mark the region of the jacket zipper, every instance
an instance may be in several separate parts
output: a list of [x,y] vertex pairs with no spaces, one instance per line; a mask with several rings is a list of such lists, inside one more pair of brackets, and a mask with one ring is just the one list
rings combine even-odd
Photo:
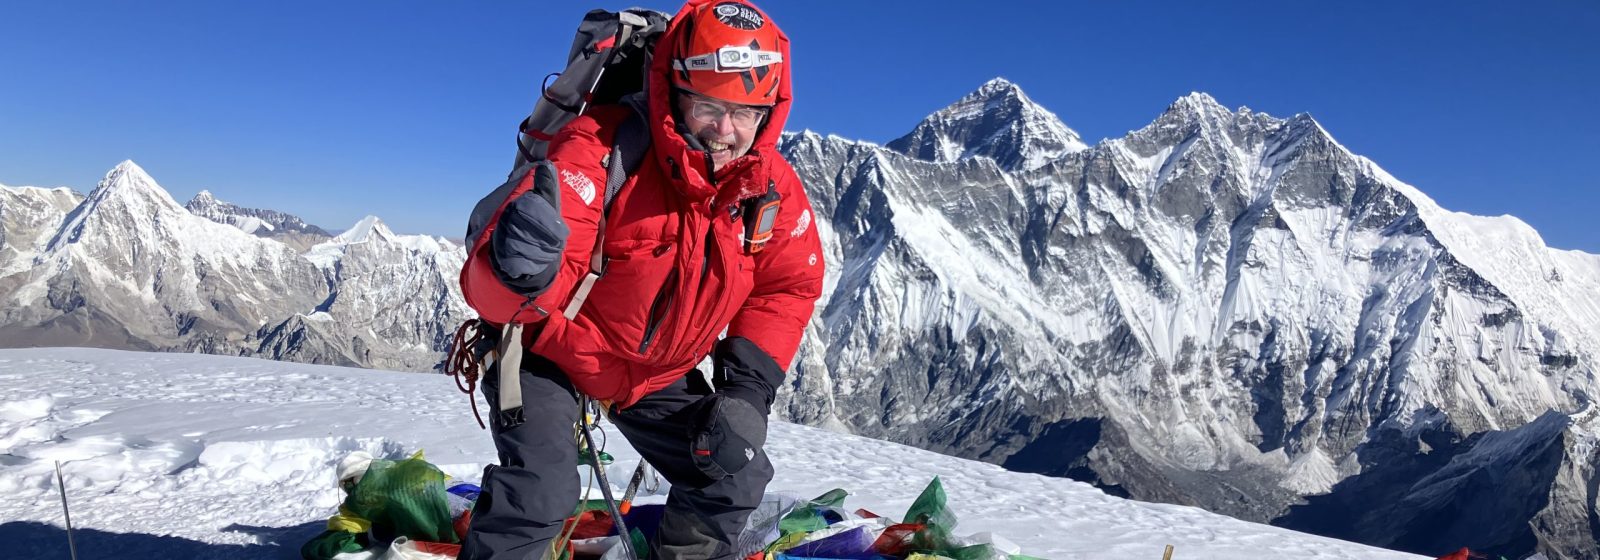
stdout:
[[715,228],[714,224],[708,230],[705,239],[706,247],[701,269],[701,274],[699,283],[699,287],[703,290],[709,275],[709,270],[713,256]]
[[678,276],[678,271],[675,267],[669,274],[652,303],[649,313],[649,319],[638,349],[639,355],[644,355],[655,337],[661,324],[665,318],[666,313],[672,302],[675,282]]
[[[649,321],[646,326],[638,351],[641,356],[646,354],[658,331],[672,302],[674,285],[679,275],[679,269],[675,266],[670,272],[662,287],[654,299],[649,312]],[[709,267],[715,226],[713,222],[707,233],[705,240],[707,244],[705,258],[702,264],[701,285],[705,282]],[[708,182],[715,187],[716,181],[714,163],[710,153],[705,152],[705,162]],[[669,162],[674,168],[674,175],[677,176],[676,162],[669,158]]]

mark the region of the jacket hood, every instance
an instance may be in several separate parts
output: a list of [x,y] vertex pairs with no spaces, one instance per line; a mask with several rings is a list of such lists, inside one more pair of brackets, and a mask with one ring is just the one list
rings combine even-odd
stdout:
[[694,204],[708,203],[715,207],[763,194],[775,165],[781,160],[776,148],[788,115],[792,98],[790,45],[787,36],[778,28],[778,50],[784,59],[775,100],[767,121],[758,132],[749,151],[726,165],[712,177],[704,151],[692,147],[680,134],[672,105],[673,95],[670,75],[672,63],[670,51],[679,34],[687,31],[683,16],[697,6],[723,0],[689,0],[672,20],[667,29],[657,41],[647,81],[648,113],[655,156],[677,189]]

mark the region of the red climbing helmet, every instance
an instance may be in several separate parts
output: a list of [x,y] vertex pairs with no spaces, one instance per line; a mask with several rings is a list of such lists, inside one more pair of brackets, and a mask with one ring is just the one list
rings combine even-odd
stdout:
[[681,28],[676,41],[668,47],[672,65],[671,82],[674,87],[737,104],[769,106],[775,104],[785,62],[779,43],[782,33],[763,11],[746,2],[734,0],[691,2],[676,15],[681,21],[673,23]]

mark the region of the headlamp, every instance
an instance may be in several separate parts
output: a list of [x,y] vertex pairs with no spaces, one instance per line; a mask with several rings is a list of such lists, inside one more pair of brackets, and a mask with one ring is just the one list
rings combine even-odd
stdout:
[[723,46],[715,52],[690,57],[674,63],[676,68],[682,70],[713,70],[724,73],[745,71],[782,62],[782,54],[775,51],[765,51],[743,46]]

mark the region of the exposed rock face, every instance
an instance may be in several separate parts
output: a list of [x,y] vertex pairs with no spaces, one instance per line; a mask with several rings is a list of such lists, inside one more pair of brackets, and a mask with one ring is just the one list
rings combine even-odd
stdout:
[[[474,315],[462,297],[457,279],[465,259],[465,249],[442,238],[397,235],[375,217],[368,216],[342,234],[312,248],[305,256],[321,269],[333,290],[308,318],[296,318],[296,324],[280,324],[272,335],[264,336],[261,354],[327,364],[303,345],[288,354],[269,353],[265,345],[282,339],[283,333],[296,333],[307,339],[323,339],[323,344],[349,353],[348,358],[365,367],[412,370],[442,367],[443,354],[458,323]],[[318,329],[310,326],[319,319],[325,320]]]
[[1330,494],[1311,497],[1305,505],[1295,506],[1277,523],[1289,528],[1402,550],[1442,550],[1474,542],[1473,550],[1494,557],[1519,557],[1537,548],[1553,558],[1600,559],[1593,538],[1597,527],[1595,486],[1596,440],[1592,408],[1573,417],[1553,411],[1515,429],[1474,434],[1462,440],[1449,430],[1431,430],[1415,438],[1392,432],[1381,433],[1362,455],[1363,472],[1338,483]]
[[[83,195],[68,188],[11,187],[0,185],[0,278],[4,278],[16,272],[31,268],[37,249],[43,242],[41,236],[52,234],[65,216],[83,200]],[[0,285],[0,293],[8,292],[4,285]]]

